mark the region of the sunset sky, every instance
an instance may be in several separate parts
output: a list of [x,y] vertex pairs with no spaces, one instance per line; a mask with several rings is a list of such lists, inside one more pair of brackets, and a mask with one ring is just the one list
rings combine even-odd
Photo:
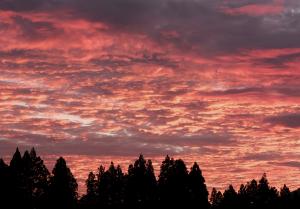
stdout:
[[199,162],[208,185],[223,189],[230,183],[242,184],[267,172],[272,185],[279,187],[286,183],[292,188],[300,187],[300,0],[102,0],[0,0],[0,157],[11,155],[17,146],[23,150],[35,146],[51,169],[56,157],[62,155],[66,157],[76,177],[83,182],[90,170],[96,170],[100,162],[109,163],[112,159],[125,167],[141,153],[155,161],[156,168],[166,154],[184,159],[190,166],[193,161]]

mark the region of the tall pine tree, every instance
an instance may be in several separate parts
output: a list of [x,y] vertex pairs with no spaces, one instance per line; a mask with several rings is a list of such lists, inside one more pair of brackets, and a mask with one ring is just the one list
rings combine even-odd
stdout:
[[189,173],[189,195],[190,199],[189,200],[189,204],[194,205],[196,205],[203,209],[208,208],[209,208],[208,195],[207,186],[206,188],[205,180],[202,174],[202,172],[198,164],[195,162],[191,169]]
[[52,175],[50,179],[49,198],[49,204],[50,208],[66,208],[71,209],[76,208],[77,204],[77,199],[78,193],[77,195],[78,185],[76,181],[76,180],[68,167],[67,168],[66,162],[61,156],[57,161],[52,172],[53,175]]

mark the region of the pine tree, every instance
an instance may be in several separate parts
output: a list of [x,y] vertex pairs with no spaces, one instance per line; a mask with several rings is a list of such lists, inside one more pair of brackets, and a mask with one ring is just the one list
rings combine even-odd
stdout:
[[23,156],[22,161],[22,183],[21,187],[22,189],[23,203],[22,203],[24,207],[29,208],[33,208],[34,203],[33,196],[34,189],[33,182],[34,184],[33,177],[33,167],[29,152],[26,150]]
[[46,197],[49,187],[50,173],[48,170],[41,157],[37,156],[36,152],[34,148],[32,148],[29,155],[31,160],[32,165],[32,169],[30,179],[32,183],[32,195],[34,202],[35,207],[40,208],[42,208],[42,203]]
[[289,188],[284,184],[285,185],[281,188],[280,193],[280,208],[291,208],[291,192]]
[[245,204],[247,204],[242,207],[246,208],[257,208],[257,197],[258,187],[257,182],[254,178],[252,181],[247,183],[245,187]]
[[16,148],[16,151],[13,156],[10,162],[10,168],[16,172],[20,172],[23,169],[22,160],[21,154],[18,148]]
[[276,189],[277,188],[271,187],[269,186],[269,182],[268,182],[266,174],[264,173],[258,184],[257,189],[257,204],[259,208],[275,208],[276,205],[278,201],[278,193]]
[[222,193],[215,188],[213,188],[212,191],[210,199],[211,207],[213,209],[219,209],[221,206],[222,200],[223,202],[223,197]]
[[202,172],[198,164],[195,162],[191,169],[189,173],[189,194],[190,198],[189,203],[192,205],[200,205],[198,206],[204,209],[205,208],[209,208],[208,195],[207,186],[206,188],[205,180],[202,174]]
[[160,198],[159,196],[160,202],[160,207],[185,207],[189,200],[189,178],[187,169],[185,163],[180,159],[175,161],[168,156],[167,155],[165,159],[162,163],[158,182],[159,184]]
[[28,206],[25,200],[26,200],[26,195],[27,195],[25,190],[26,186],[25,181],[23,169],[23,163],[22,159],[21,154],[18,148],[17,148],[10,162],[10,166],[9,166],[11,178],[10,185],[12,192],[9,199],[13,201],[11,201],[12,208],[17,208],[25,205],[27,208]]
[[80,200],[79,205],[80,203],[80,208],[87,209],[92,209],[97,207],[98,202],[98,182],[96,178],[96,175],[92,172],[90,172],[86,181],[87,192],[86,193]]
[[156,183],[155,177],[151,161],[146,162],[143,156],[144,155],[140,155],[138,160],[135,161],[134,165],[129,166],[128,171],[126,190],[126,199],[125,199],[127,206],[138,208],[152,208],[155,203]]
[[232,185],[228,185],[230,186],[224,191],[223,196],[222,205],[221,203],[222,207],[223,208],[239,208],[238,194],[237,193],[233,187]]
[[72,209],[76,207],[77,203],[77,196],[78,196],[77,192],[78,186],[76,180],[68,167],[67,168],[66,162],[61,156],[57,161],[54,168],[52,172],[53,176],[52,175],[50,179],[49,198],[49,204],[50,208],[65,208]]
[[[111,162],[111,164],[108,170],[104,173],[102,185],[104,185],[108,207],[111,208],[117,208],[121,207],[122,201],[124,201],[123,192],[124,185],[123,184],[123,177],[124,175],[122,171],[120,166],[115,167],[113,162]],[[100,186],[101,184],[101,179],[100,181]]]
[[90,172],[88,176],[88,179],[86,181],[87,191],[87,195],[91,197],[93,197],[97,196],[97,184],[96,175],[92,172]]
[[172,159],[167,155],[165,158],[165,159],[162,163],[160,168],[160,172],[158,181],[160,188],[164,189],[163,188],[167,183],[168,185],[169,179],[170,174],[171,176],[171,171],[174,166],[174,159]]

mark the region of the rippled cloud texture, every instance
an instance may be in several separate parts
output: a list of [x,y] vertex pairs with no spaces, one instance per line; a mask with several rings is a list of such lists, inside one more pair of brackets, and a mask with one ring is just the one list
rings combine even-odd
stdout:
[[207,179],[225,175],[220,180],[230,183],[234,178],[244,182],[266,171],[273,175],[273,183],[291,182],[291,186],[300,186],[300,68],[300,4],[298,0],[153,0],[149,1],[135,0],[1,0],[0,5],[0,154],[4,155],[12,153],[16,146],[23,148],[34,146],[44,155],[95,156],[113,156],[131,159],[141,153],[153,158],[167,154],[185,156],[186,160],[202,162]]

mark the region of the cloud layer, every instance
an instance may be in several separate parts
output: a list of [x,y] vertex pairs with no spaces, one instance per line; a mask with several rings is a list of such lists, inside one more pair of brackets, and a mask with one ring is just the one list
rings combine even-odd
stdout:
[[[300,186],[295,177],[300,175],[298,163],[300,147],[299,141],[300,125],[299,113],[300,91],[300,3],[296,0],[225,1],[209,0],[154,0],[150,1],[130,0],[1,0],[0,8],[0,155],[4,156],[13,152],[16,146],[23,148],[36,146],[44,156],[61,155],[73,156],[76,160],[78,155],[109,157],[123,157],[128,160],[141,152],[154,158],[168,154],[184,156],[190,162],[195,160],[203,163],[211,181],[220,182],[214,176],[226,183],[226,169],[233,173],[240,172],[240,176],[232,176],[229,180],[252,178],[265,171],[257,168],[262,165],[275,175],[273,180],[279,184],[290,174],[286,181]],[[288,166],[295,170],[290,171]]]

